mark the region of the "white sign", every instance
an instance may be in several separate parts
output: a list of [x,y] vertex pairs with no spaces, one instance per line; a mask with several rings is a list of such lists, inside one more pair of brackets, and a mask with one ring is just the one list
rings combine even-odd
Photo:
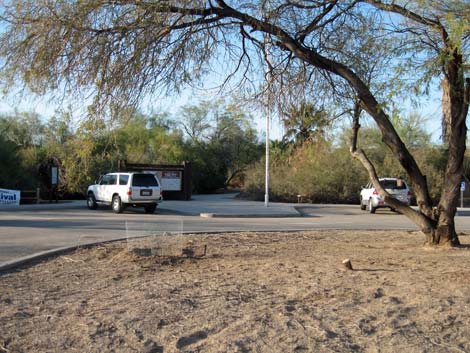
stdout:
[[58,184],[58,167],[51,167],[51,185],[55,186],[56,185]]
[[167,191],[181,191],[181,183],[182,175],[181,171],[162,171],[161,174],[161,182],[162,190]]
[[466,185],[465,181],[462,181],[461,184],[460,189],[461,191],[465,191]]
[[9,205],[15,205],[15,206],[20,204],[20,191],[15,190],[1,189],[0,190],[0,206]]

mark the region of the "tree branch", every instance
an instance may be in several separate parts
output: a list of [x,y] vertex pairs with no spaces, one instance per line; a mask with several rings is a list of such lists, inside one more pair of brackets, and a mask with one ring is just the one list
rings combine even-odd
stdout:
[[358,2],[362,2],[367,3],[377,8],[385,11],[394,13],[399,14],[407,18],[416,22],[424,25],[433,27],[437,29],[441,30],[443,27],[440,21],[422,16],[410,10],[406,9],[406,7],[398,5],[392,2],[388,4],[378,0],[358,0]]
[[[317,28],[318,23],[334,9],[337,3],[337,0],[333,0],[330,4],[325,6],[324,10],[311,21],[303,30],[298,33],[297,39],[302,42],[304,41],[305,37]],[[340,15],[337,14],[335,17]]]

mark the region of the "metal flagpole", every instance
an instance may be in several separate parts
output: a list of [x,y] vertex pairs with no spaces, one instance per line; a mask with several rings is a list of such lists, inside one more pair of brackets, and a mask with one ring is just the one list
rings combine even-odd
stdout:
[[[267,106],[266,113],[266,139],[265,143],[266,145],[266,149],[265,154],[266,152],[265,161],[266,159],[265,172],[265,199],[264,203],[265,207],[269,207],[269,139],[270,121],[269,92],[269,90],[268,92]],[[268,85],[268,90],[270,89]]]
[[[265,56],[267,61],[266,66],[266,83],[267,87],[266,110],[266,130],[265,153],[265,195],[264,206],[267,207],[269,206],[269,149],[270,138],[269,140],[270,132],[270,118],[271,114],[270,99],[270,91],[271,77],[269,65],[269,39],[267,35],[265,35]],[[264,2],[264,11],[265,17],[267,20],[266,4]]]
[[266,43],[265,47],[266,53],[266,88],[267,92],[266,97],[266,165],[264,185],[265,185],[264,198],[264,206],[267,207],[269,206],[269,128],[271,116],[271,90],[270,86],[271,82],[271,74],[269,70],[269,48],[268,44],[269,38],[265,36]]

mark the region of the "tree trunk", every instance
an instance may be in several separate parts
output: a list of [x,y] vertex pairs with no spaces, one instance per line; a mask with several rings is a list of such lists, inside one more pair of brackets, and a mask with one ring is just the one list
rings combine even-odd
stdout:
[[461,245],[455,228],[454,216],[455,218],[456,207],[452,210],[446,210],[440,214],[438,224],[433,238],[428,240],[428,245],[451,246],[456,246]]
[[437,211],[438,215],[437,222],[437,226],[434,236],[428,239],[428,243],[435,245],[446,245],[455,246],[460,244],[455,228],[454,218],[456,213],[459,195],[460,186],[463,176],[463,161],[466,148],[466,138],[467,134],[466,119],[468,112],[468,102],[466,98],[470,89],[468,80],[466,85],[464,81],[462,57],[455,48],[451,53],[448,61],[444,69],[444,77],[442,82],[443,138],[448,142],[448,151],[447,162],[443,187],[440,200]]

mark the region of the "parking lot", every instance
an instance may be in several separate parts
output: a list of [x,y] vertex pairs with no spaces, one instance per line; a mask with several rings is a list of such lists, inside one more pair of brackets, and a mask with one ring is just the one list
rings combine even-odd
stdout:
[[[114,214],[109,208],[103,207],[93,211],[86,208],[85,201],[47,205],[21,206],[15,209],[0,210],[0,264],[22,257],[58,248],[162,232],[175,233],[247,231],[275,231],[325,229],[354,229],[358,230],[381,229],[393,229],[416,230],[415,226],[406,217],[382,208],[373,215],[361,210],[358,205],[321,205],[299,204],[281,204],[271,203],[267,209],[262,202],[239,200],[232,195],[212,195],[210,196],[196,196],[190,201],[164,201],[155,214],[145,214],[142,209],[129,209],[121,214]],[[458,231],[470,230],[470,212],[461,210],[461,216],[456,217]]]

